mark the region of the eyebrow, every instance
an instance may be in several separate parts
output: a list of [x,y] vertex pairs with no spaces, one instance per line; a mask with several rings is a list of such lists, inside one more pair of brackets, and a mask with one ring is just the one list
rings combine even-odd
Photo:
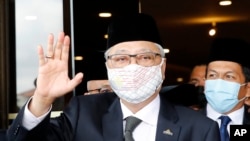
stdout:
[[212,72],[217,73],[217,71],[210,69],[208,69],[207,72]]
[[[129,51],[124,49],[120,49],[122,50],[117,50],[113,53],[116,54],[125,53],[129,53]],[[139,49],[141,50],[136,51],[140,53],[149,52],[155,52],[150,49]]]
[[98,92],[99,93],[101,89],[100,87],[100,89],[96,89],[88,90],[89,93],[94,92]]
[[199,81],[199,79],[197,78],[191,78],[190,81]]
[[[225,73],[236,73],[236,72],[232,70],[227,70],[229,71],[225,71]],[[209,69],[207,70],[212,72],[219,73],[217,71],[212,69]]]

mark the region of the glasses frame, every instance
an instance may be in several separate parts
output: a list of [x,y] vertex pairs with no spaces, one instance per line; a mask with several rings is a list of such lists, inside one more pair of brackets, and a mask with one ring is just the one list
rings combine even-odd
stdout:
[[[137,65],[138,63],[137,59],[138,57],[136,56],[149,53],[154,54],[154,62],[157,55],[158,56],[162,57],[163,56],[159,53],[151,52],[143,52],[145,53],[131,54],[115,54],[109,55],[108,54],[107,59],[111,60],[111,64],[113,65],[112,61],[112,57],[118,55],[130,56],[129,57],[129,61],[127,65],[129,65],[131,62],[131,57],[135,57],[136,59]],[[121,67],[115,67],[118,68],[123,68]]]
[[[97,89],[89,90],[88,93],[92,94],[94,91],[98,91],[98,93],[107,93],[113,92],[113,90],[108,88],[99,88]],[[105,92],[103,92],[103,91],[104,91]]]

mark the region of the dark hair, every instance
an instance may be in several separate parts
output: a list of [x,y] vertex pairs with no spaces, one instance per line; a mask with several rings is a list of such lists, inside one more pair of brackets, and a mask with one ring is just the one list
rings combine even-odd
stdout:
[[35,78],[33,82],[33,83],[36,88],[37,84],[37,78]]
[[245,83],[250,82],[250,68],[242,66],[242,70],[245,77],[245,82],[247,82]]

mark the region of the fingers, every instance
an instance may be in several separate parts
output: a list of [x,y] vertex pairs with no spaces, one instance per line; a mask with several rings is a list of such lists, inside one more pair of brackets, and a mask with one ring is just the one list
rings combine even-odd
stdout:
[[68,61],[69,56],[70,38],[69,36],[65,36],[64,33],[65,32],[60,32],[58,36],[57,42],[54,48],[54,36],[51,32],[51,34],[49,34],[47,44],[47,50],[45,55],[42,45],[38,45],[38,49],[39,65],[44,65],[46,62],[46,60],[55,59],[62,59],[64,61]]
[[53,59],[56,59],[61,60],[61,59],[65,61],[68,61],[69,55],[70,39],[70,37],[69,36],[65,36],[64,32],[60,32],[58,36],[57,42],[54,48],[53,47],[53,42],[54,38],[53,35],[49,35],[48,41],[47,56],[53,56]]
[[52,33],[50,35],[49,33],[48,39],[47,52],[45,57],[49,58],[53,57],[54,51],[53,45],[54,43],[54,37]]
[[68,61],[69,55],[70,41],[70,37],[69,36],[65,36],[64,41],[63,45],[64,44],[62,51],[61,58],[61,59],[65,61]]
[[[51,34],[49,34],[48,38],[47,53],[45,54],[43,53],[43,57],[47,58],[48,59],[60,59],[58,60],[62,59],[66,61],[68,60],[69,56],[70,39],[70,37],[69,36],[65,36],[64,32],[60,32],[58,36],[58,37],[55,47],[54,44],[54,36],[51,32]],[[45,63],[41,60],[40,60],[42,64]],[[39,52],[42,53],[40,52],[41,50],[43,52],[42,49],[38,49],[40,50]],[[41,46],[38,47],[41,48]],[[41,58],[41,56],[38,57]]]
[[60,32],[58,36],[57,42],[55,46],[54,45],[54,36],[51,32],[51,34],[49,34],[47,44],[47,50],[45,55],[43,48],[40,44],[38,47],[39,65],[42,65],[46,63],[46,60],[55,59],[63,60],[64,61],[68,61],[69,55],[70,42],[70,38],[69,36],[65,36],[64,32]]
[[48,43],[47,52],[45,56],[43,49],[41,45],[38,45],[38,50],[39,64],[40,66],[45,64],[45,58],[46,56],[51,57],[53,57],[53,42],[54,38],[53,34],[49,34],[48,39]]
[[45,64],[45,61],[43,49],[41,45],[38,45],[38,49],[36,50],[38,50],[39,64],[41,66]]
[[60,32],[58,36],[57,43],[56,43],[53,57],[55,59],[59,59],[60,61],[61,57],[62,51],[64,40],[65,37],[63,36],[65,36],[64,33],[65,32]]

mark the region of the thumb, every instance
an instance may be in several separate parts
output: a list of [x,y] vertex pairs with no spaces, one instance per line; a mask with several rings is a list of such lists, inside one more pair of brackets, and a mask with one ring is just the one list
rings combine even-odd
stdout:
[[72,80],[71,79],[68,85],[70,90],[71,89],[72,90],[78,85],[82,82],[83,77],[83,73],[79,72],[81,73],[77,73]]

